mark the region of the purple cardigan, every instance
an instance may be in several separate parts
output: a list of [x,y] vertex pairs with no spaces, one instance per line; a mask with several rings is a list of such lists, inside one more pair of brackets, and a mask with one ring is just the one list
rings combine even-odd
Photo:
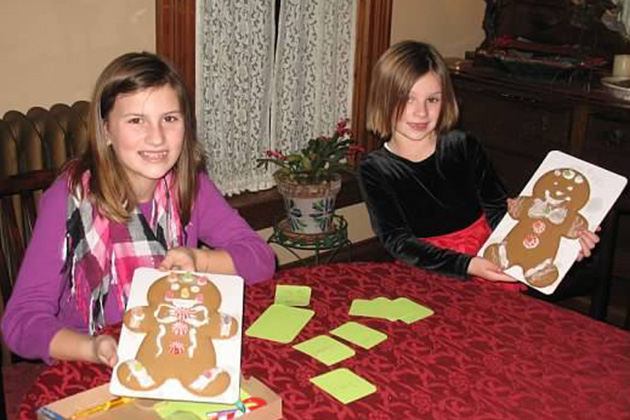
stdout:
[[[87,325],[77,309],[76,301],[61,273],[63,264],[62,249],[65,234],[67,202],[69,192],[66,178],[57,180],[42,196],[39,202],[39,213],[30,243],[26,251],[12,295],[7,305],[1,325],[3,337],[8,346],[14,353],[29,359],[42,359],[50,364],[49,347],[50,341],[61,328],[66,327],[87,334]],[[272,277],[275,269],[275,257],[270,247],[225,200],[210,179],[205,174],[200,176],[199,191],[189,223],[185,229],[185,247],[196,247],[199,240],[214,248],[224,249],[231,255],[238,274],[249,284],[258,282]],[[105,314],[107,325],[121,322],[123,311],[118,307],[117,299],[111,298],[106,301]],[[139,205],[147,220],[151,209],[151,202]]]

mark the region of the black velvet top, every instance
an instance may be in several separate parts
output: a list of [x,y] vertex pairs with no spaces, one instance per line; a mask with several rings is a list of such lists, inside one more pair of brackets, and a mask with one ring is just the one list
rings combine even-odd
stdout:
[[383,245],[393,257],[415,266],[466,279],[466,272],[472,256],[437,247],[420,239],[447,234],[466,228],[484,214],[490,226],[494,229],[505,213],[507,205],[506,190],[498,178],[478,141],[468,134],[455,130],[438,138],[435,154],[420,162],[412,162],[394,154],[383,147],[372,152],[359,164],[359,178],[361,190],[369,212],[372,227]]

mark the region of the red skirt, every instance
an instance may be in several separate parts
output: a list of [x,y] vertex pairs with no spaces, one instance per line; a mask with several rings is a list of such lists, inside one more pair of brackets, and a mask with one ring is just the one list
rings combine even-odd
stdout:
[[[449,249],[454,251],[471,255],[476,255],[489,237],[492,231],[483,214],[479,219],[469,226],[461,230],[444,235],[426,238],[421,239],[437,247]],[[471,276],[473,280],[482,282],[485,285],[493,285],[501,287],[507,290],[518,291],[524,291],[528,289],[524,284],[517,282],[513,283],[509,282],[497,282],[489,281],[479,277]]]

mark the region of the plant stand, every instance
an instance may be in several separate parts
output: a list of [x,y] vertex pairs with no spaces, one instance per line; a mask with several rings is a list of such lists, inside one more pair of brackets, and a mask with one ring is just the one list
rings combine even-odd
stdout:
[[283,219],[274,225],[274,232],[269,238],[267,242],[279,245],[288,251],[300,261],[303,265],[307,265],[305,259],[298,254],[295,250],[310,251],[314,251],[314,265],[320,264],[320,253],[323,251],[332,251],[327,257],[325,263],[330,263],[342,248],[347,247],[351,260],[351,254],[352,244],[348,238],[347,226],[347,221],[341,215],[334,215],[331,225],[331,229],[327,232],[315,234],[298,233],[291,231],[288,219]]

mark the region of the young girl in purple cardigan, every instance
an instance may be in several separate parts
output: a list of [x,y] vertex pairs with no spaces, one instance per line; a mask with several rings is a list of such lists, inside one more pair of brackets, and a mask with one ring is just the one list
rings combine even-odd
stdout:
[[[105,326],[121,322],[134,270],[139,266],[241,275],[248,284],[272,277],[275,267],[273,251],[228,204],[203,170],[203,155],[195,133],[195,120],[190,100],[183,82],[171,65],[151,53],[130,53],[119,57],[107,66],[97,81],[90,108],[88,145],[81,157],[67,164],[60,176],[40,200],[38,219],[21,267],[18,279],[2,320],[2,335],[12,351],[25,358],[41,358],[49,363],[54,359],[87,361],[114,365],[116,361],[116,342],[111,336],[95,334]],[[210,249],[196,248],[199,242],[206,244]]]

